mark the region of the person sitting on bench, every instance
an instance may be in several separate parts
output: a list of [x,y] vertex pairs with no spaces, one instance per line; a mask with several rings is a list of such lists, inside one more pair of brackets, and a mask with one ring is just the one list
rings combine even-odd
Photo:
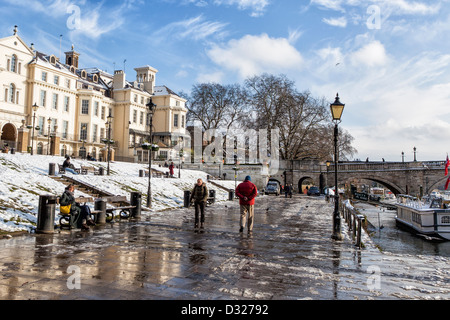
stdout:
[[78,215],[77,221],[81,221],[81,229],[85,230],[89,230],[88,225],[96,225],[93,221],[90,216],[90,209],[85,205],[81,205],[75,201],[74,192],[75,188],[73,184],[69,184],[66,188],[60,199],[60,206],[64,206],[71,205],[70,214],[75,216]]
[[74,170],[74,166],[70,163],[70,157],[66,157],[66,159],[63,164],[62,167],[63,165],[64,170],[68,172],[73,174],[78,175],[78,173]]

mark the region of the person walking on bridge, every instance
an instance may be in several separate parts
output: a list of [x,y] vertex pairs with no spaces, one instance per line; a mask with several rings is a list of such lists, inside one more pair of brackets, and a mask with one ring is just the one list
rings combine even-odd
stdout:
[[236,188],[235,192],[236,196],[240,199],[240,228],[239,232],[243,232],[243,230],[246,224],[247,216],[248,214],[248,220],[247,225],[248,229],[248,233],[251,233],[253,229],[254,217],[254,209],[255,199],[257,195],[257,188],[251,181],[251,177],[246,175],[244,182],[240,183]]

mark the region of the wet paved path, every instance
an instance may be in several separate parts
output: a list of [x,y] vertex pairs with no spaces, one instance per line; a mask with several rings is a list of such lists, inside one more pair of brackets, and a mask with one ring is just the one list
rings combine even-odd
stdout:
[[28,235],[0,240],[0,299],[124,299],[178,299],[196,300],[235,299],[282,300],[305,299],[450,299],[450,275],[448,258],[436,256],[416,256],[381,253],[369,244],[363,251],[355,248],[342,226],[345,238],[341,243],[330,240],[333,207],[322,199],[297,196],[292,199],[271,196],[257,199],[254,234],[239,233],[239,210],[237,202],[220,203],[207,208],[207,222],[204,232],[193,232],[193,209],[181,209],[153,214],[138,221],[125,221],[94,228],[91,232],[65,231],[51,235]]

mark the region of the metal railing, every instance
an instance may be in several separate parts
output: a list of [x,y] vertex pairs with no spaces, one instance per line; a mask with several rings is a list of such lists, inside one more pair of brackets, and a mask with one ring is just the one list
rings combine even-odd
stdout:
[[360,214],[357,209],[351,206],[348,201],[340,201],[340,211],[345,221],[348,225],[351,232],[352,231],[351,235],[353,241],[356,241],[355,245],[360,248],[363,246],[362,237],[362,228],[365,221],[365,216]]

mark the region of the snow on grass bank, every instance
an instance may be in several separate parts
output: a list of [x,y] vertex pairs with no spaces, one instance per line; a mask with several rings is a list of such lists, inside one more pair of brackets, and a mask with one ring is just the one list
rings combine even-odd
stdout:
[[[32,231],[36,225],[39,199],[40,195],[52,195],[59,196],[63,193],[65,186],[61,183],[54,180],[48,176],[50,163],[60,164],[64,162],[64,157],[23,154],[17,153],[13,154],[0,154],[0,231],[14,232],[21,231]],[[66,174],[79,180],[90,184],[102,190],[118,195],[130,196],[130,192],[136,191],[142,193],[142,204],[145,205],[147,200],[148,177],[139,177],[139,170],[148,169],[148,165],[120,162],[110,162],[111,176],[77,175]],[[203,172],[181,169],[181,179],[152,178],[152,213],[169,209],[182,207],[184,202],[184,191],[192,189],[196,180],[200,178],[206,181],[207,174]],[[107,162],[94,162],[76,159],[71,161],[76,167],[87,166],[104,167],[106,172]],[[228,199],[228,192],[221,188],[208,184],[209,189],[216,190],[216,201],[223,201]],[[234,189],[234,181],[214,181],[228,188]],[[166,173],[169,168],[161,168],[156,165],[152,167]],[[89,196],[76,189],[75,196]],[[59,222],[58,209],[56,211],[57,216],[55,222]],[[143,214],[152,214],[143,210]]]

